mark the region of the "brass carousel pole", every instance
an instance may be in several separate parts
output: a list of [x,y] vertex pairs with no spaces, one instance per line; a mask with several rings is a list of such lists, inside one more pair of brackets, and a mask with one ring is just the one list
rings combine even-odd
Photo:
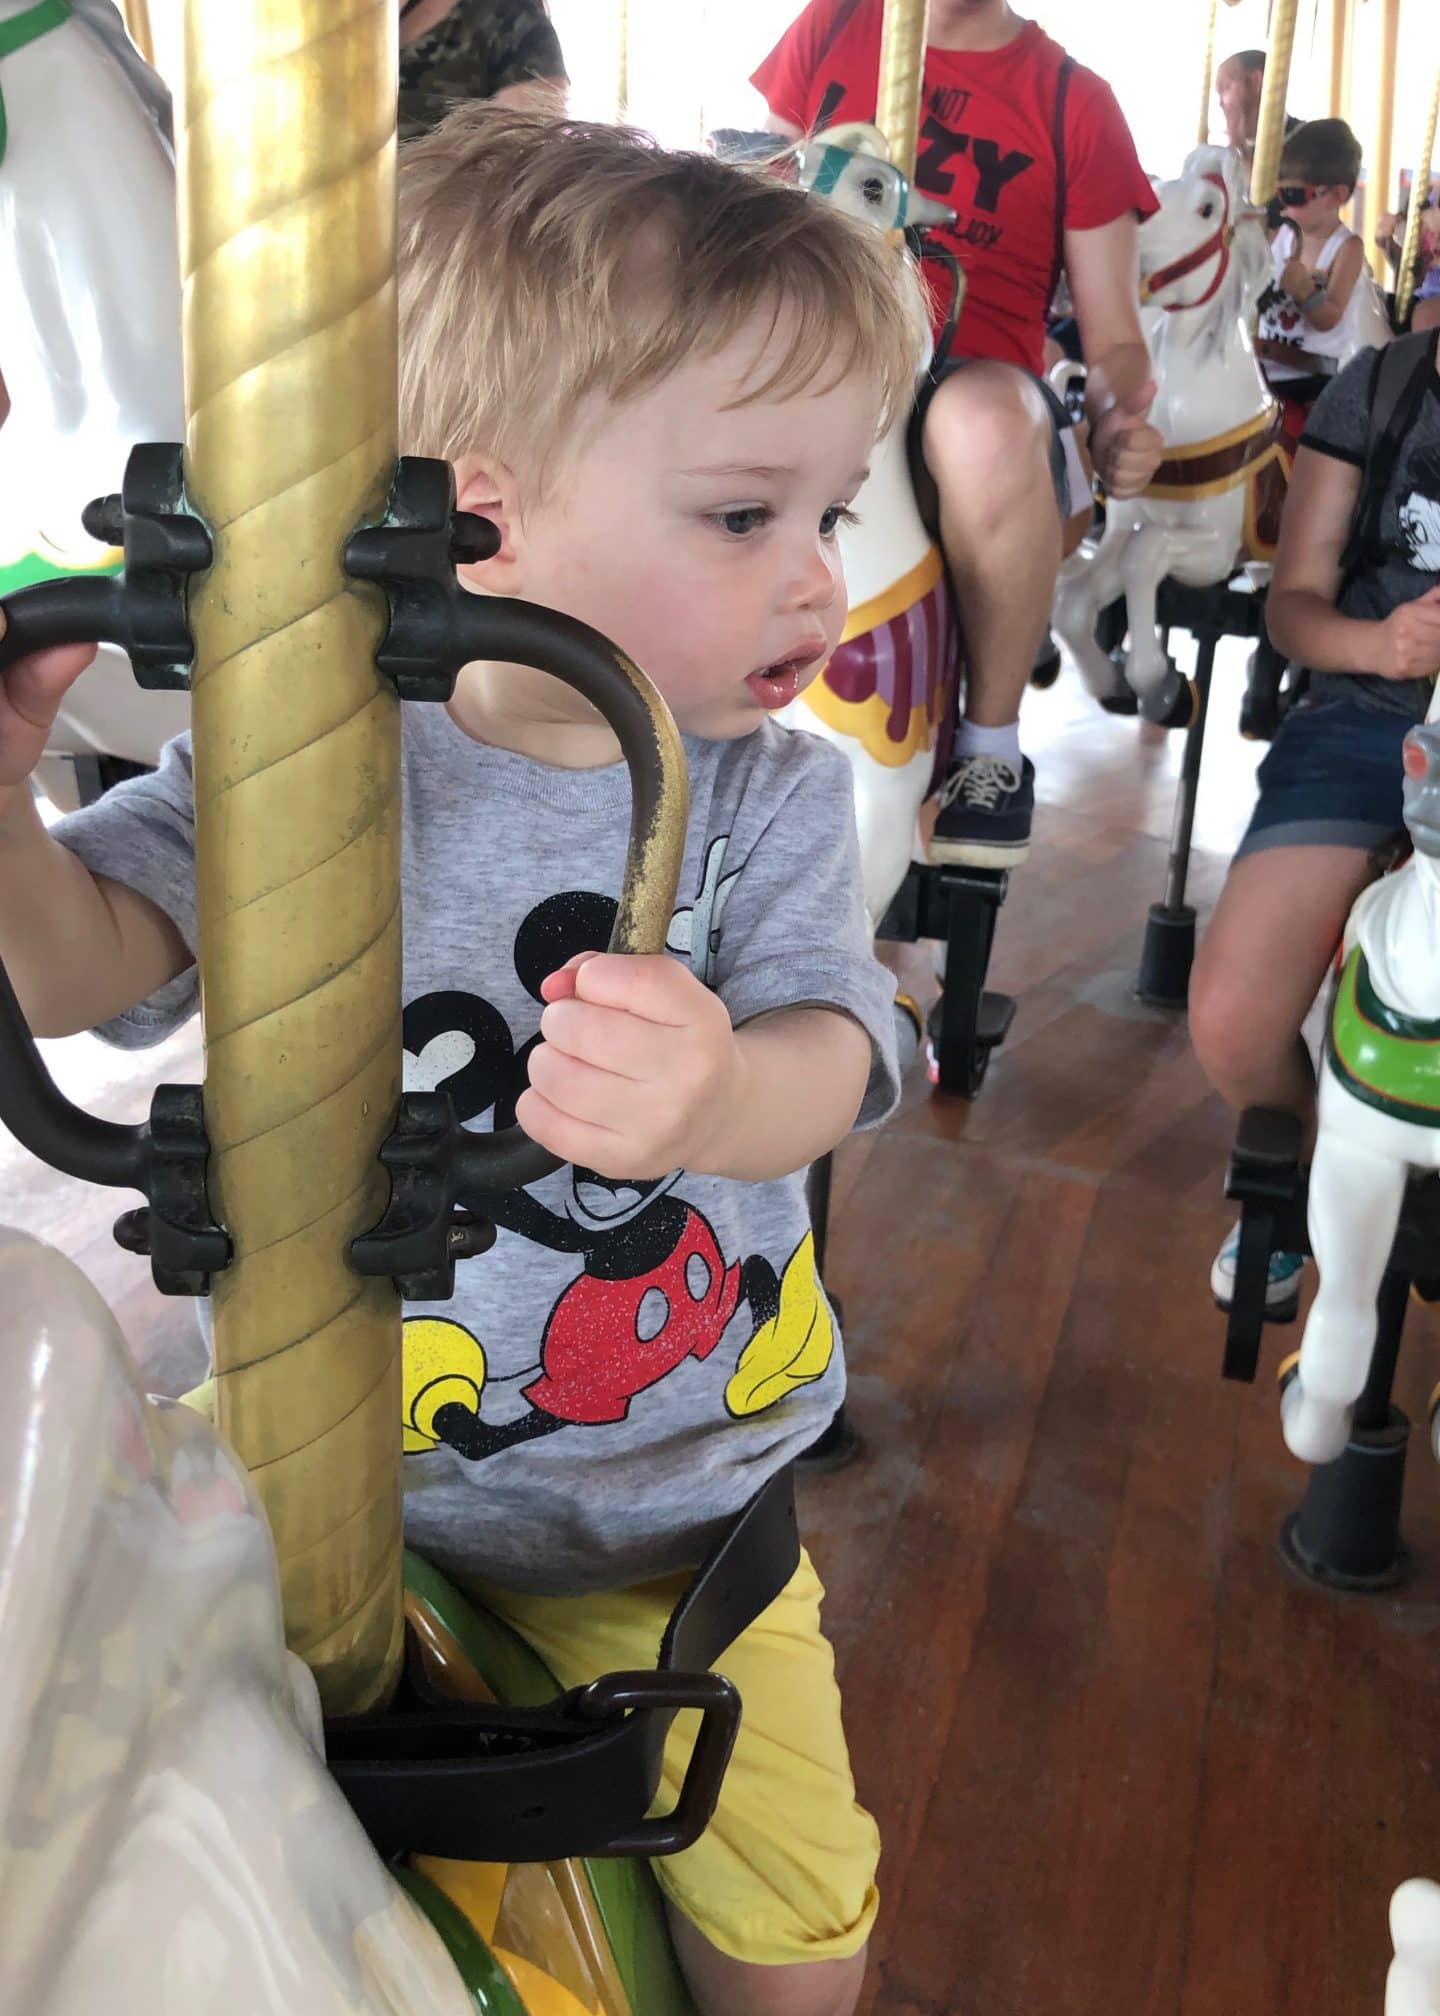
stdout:
[[1350,69],[1353,0],[1331,0],[1331,43],[1328,111],[1331,118],[1348,117],[1351,90]]
[[1396,278],[1395,300],[1397,321],[1403,324],[1412,306],[1416,284],[1416,268],[1420,247],[1422,215],[1428,196],[1435,151],[1437,120],[1440,116],[1440,72],[1437,72],[1421,151],[1416,163],[1411,185],[1410,199],[1400,263]]
[[1284,140],[1285,113],[1299,0],[1275,0],[1250,183],[1250,201],[1259,208],[1270,204],[1277,186],[1279,164]]
[[1366,150],[1370,171],[1364,221],[1367,238],[1374,238],[1376,220],[1389,209],[1392,197],[1396,91],[1401,0],[1383,0],[1379,71],[1375,111],[1374,145]]
[[400,1073],[398,703],[372,666],[384,614],[377,596],[342,576],[342,543],[360,519],[383,505],[396,447],[394,184],[397,36],[394,0],[189,0],[185,10],[185,123],[179,153],[188,489],[215,536],[215,565],[191,596],[197,874],[212,1200],[234,1239],[236,1263],[216,1280],[213,1317],[218,1421],[258,1486],[277,1546],[289,1642],[313,1667],[328,1713],[364,1711],[391,1691],[401,1646],[399,1301],[389,1284],[360,1280],[345,1264],[349,1238],[378,1219],[387,1193],[376,1155],[395,1115]]
[[123,8],[125,24],[128,35],[145,61],[155,67],[154,41],[149,8],[149,0],[124,0]]
[[876,123],[887,142],[891,161],[909,180],[913,180],[918,149],[918,134],[925,54],[928,0],[886,0],[882,36]]
[[1204,52],[1197,144],[1205,145],[1209,139],[1211,109],[1210,102],[1214,79],[1214,63],[1219,0],[1209,0],[1208,16]]

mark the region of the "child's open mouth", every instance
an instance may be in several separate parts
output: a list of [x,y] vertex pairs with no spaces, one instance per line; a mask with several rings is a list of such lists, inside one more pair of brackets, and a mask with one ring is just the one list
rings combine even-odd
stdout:
[[804,675],[819,654],[814,650],[806,650],[794,654],[748,676],[745,682],[761,707],[773,711],[787,706],[797,698],[804,682]]

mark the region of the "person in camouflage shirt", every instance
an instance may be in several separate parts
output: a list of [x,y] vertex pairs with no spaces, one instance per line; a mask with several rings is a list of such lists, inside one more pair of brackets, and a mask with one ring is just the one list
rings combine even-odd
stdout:
[[563,109],[563,93],[567,80],[559,41],[542,0],[456,0],[437,16],[433,0],[410,0],[401,10],[399,133],[402,140],[430,130],[455,103],[484,99],[541,106],[541,92],[550,91],[556,111]]

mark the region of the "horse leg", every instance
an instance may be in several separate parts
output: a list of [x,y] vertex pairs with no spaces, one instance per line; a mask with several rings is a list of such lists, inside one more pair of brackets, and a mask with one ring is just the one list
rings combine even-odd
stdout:
[[1127,546],[1123,559],[1123,577],[1130,622],[1130,650],[1126,675],[1139,700],[1141,714],[1153,721],[1166,722],[1184,683],[1162,647],[1156,623],[1156,603],[1159,586],[1169,571],[1175,550],[1175,535],[1166,527],[1151,523],[1140,527]]
[[1381,1154],[1334,1126],[1324,1125],[1323,1116],[1310,1175],[1308,1218],[1311,1246],[1320,1270],[1320,1286],[1306,1325],[1297,1374],[1282,1396],[1282,1429],[1287,1446],[1298,1458],[1314,1465],[1337,1459],[1349,1439],[1355,1403],[1364,1385],[1375,1341],[1377,1293],[1389,1259],[1408,1174],[1408,1163],[1399,1157]]
[[1063,563],[1058,581],[1052,620],[1053,631],[1076,665],[1092,697],[1099,701],[1112,696],[1117,690],[1116,670],[1096,638],[1098,614],[1122,593],[1122,555],[1132,530],[1130,525],[1112,518],[1095,547],[1082,548]]

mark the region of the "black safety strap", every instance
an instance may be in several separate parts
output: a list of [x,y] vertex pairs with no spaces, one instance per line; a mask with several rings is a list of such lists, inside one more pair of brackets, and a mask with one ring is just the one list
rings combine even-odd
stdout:
[[1059,68],[1052,118],[1051,138],[1055,165],[1055,222],[1050,282],[1046,300],[1047,313],[1053,301],[1065,266],[1065,220],[1068,201],[1068,153],[1066,135],[1066,121],[1069,91],[1076,64],[1075,59],[1066,53]]
[[[604,1675],[542,1707],[466,1704],[436,1694],[413,1659],[400,1705],[377,1716],[336,1721],[326,1726],[329,1768],[378,1852],[386,1859],[405,1852],[469,1861],[551,1861],[576,1856],[651,1856],[676,1852],[696,1840],[711,1817],[740,1718],[741,1700],[732,1683],[708,1669],[790,1582],[800,1559],[791,1471],[786,1467],[756,1495],[702,1564],[668,1621],[655,1669]],[[667,1816],[647,1817],[658,1786],[664,1745],[674,1715],[683,1707],[701,1710],[701,1729],[675,1810]]]
[[1350,533],[1341,561],[1342,593],[1359,574],[1379,564],[1385,554],[1379,531],[1385,502],[1407,436],[1416,424],[1428,382],[1435,372],[1440,329],[1397,338],[1378,352],[1361,486]]

